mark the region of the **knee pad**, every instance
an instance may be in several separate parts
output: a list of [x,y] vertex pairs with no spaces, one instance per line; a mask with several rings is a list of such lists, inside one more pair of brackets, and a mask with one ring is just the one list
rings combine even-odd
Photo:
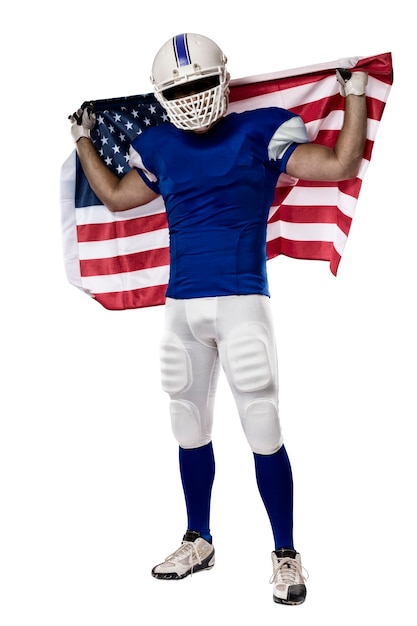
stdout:
[[170,405],[170,411],[172,428],[174,436],[182,448],[193,448],[202,446],[209,442],[210,438],[205,438],[201,431],[201,422],[198,408],[191,402],[184,400],[171,400]]
[[191,365],[189,356],[185,348],[179,338],[173,332],[165,332],[161,341],[160,352],[161,381],[163,390],[171,395],[182,392],[190,387],[192,380]]
[[282,437],[277,407],[273,402],[267,399],[259,399],[249,402],[246,406],[242,418],[242,425],[247,439],[252,451],[261,454],[271,454],[276,452],[282,445]]
[[227,342],[227,354],[232,380],[240,392],[251,392],[264,389],[274,381],[274,374],[270,354],[270,339],[266,328],[262,324],[254,323],[239,326],[231,332]]

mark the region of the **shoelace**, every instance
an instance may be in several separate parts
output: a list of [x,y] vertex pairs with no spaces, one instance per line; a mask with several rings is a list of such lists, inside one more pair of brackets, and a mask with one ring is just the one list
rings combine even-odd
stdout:
[[193,554],[200,565],[201,563],[201,559],[196,546],[195,542],[184,541],[180,547],[173,553],[164,559],[173,563],[189,555],[189,563],[191,567],[191,575],[193,571]]
[[286,584],[290,585],[295,583],[297,574],[298,574],[304,582],[308,577],[308,573],[299,562],[294,559],[289,557],[286,557],[279,560],[269,581],[271,583],[277,583],[279,578]]

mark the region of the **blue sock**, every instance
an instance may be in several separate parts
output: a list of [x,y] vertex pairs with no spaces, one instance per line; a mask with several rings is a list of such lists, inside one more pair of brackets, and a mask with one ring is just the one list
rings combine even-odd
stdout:
[[210,513],[211,495],[215,472],[215,464],[212,443],[198,448],[190,449],[179,448],[179,456],[180,472],[186,505],[188,521],[188,529],[199,532],[204,539],[211,542],[210,525]]
[[284,548],[294,548],[293,539],[293,483],[291,467],[285,447],[283,445],[276,453],[269,455],[262,455],[254,453],[256,475],[258,488],[269,517],[274,537],[275,549]]

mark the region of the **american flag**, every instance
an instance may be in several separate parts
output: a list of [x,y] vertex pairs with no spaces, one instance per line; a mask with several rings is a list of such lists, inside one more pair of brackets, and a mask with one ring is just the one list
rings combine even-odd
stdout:
[[[393,80],[391,52],[371,57],[353,57],[299,69],[245,78],[232,81],[229,111],[240,111],[271,106],[283,107],[297,113],[303,118],[311,141],[333,146],[342,124],[344,103],[335,76],[335,69],[340,67],[367,71],[369,76],[367,89],[368,119],[367,142],[358,178],[338,183],[308,182],[282,175],[279,179],[269,217],[267,235],[267,254],[268,260],[281,254],[295,258],[328,261],[332,273],[336,275],[349,232],[364,175],[369,164],[376,135]],[[63,165],[61,172],[61,209],[64,264],[68,281],[91,296],[107,309],[120,310],[164,304],[169,272],[169,237],[163,200],[158,198],[145,206],[113,214],[93,195],[74,150]],[[97,116],[97,122],[92,134],[93,141],[104,162],[121,178],[128,170],[128,148],[134,138],[151,126],[167,122],[167,116],[152,94],[92,101],[91,105]]]

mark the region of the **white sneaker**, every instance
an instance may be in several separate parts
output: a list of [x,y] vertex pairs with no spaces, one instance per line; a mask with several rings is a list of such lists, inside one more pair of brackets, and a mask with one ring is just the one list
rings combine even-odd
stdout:
[[307,593],[305,584],[308,574],[303,568],[300,554],[294,550],[288,549],[280,549],[272,552],[273,573],[269,582],[274,584],[273,595],[274,602],[289,605],[297,605],[304,602]]
[[215,563],[215,553],[213,545],[201,537],[200,533],[187,530],[180,547],[173,553],[167,557],[164,562],[156,566],[152,570],[152,576],[159,579],[172,580],[178,580],[184,578],[189,575],[207,569],[211,569]]

